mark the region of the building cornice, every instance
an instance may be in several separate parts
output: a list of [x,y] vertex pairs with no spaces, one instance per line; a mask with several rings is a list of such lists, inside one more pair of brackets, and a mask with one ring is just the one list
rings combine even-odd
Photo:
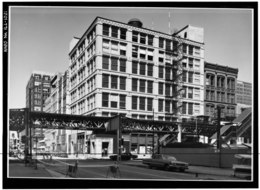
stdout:
[[[186,39],[176,36],[174,36],[175,34],[170,35],[159,31],[152,30],[147,28],[143,28],[135,27],[131,25],[117,21],[97,16],[94,20],[90,25],[89,27],[79,39],[79,40],[73,48],[69,53],[70,56],[73,52],[74,52],[76,47],[81,43],[84,36],[97,24],[101,24],[105,23],[111,25],[127,29],[133,30],[144,33],[165,38],[170,40],[174,39],[178,41],[179,39],[184,41],[186,42],[193,43],[197,45],[200,44],[200,45],[204,45],[204,43],[198,42],[192,40]],[[186,28],[188,26],[187,24]]]
[[210,63],[205,61],[204,68],[205,72],[210,71],[209,69],[211,69],[215,71],[220,71],[236,74],[237,76],[238,72],[238,68],[234,68],[226,66],[216,64]]

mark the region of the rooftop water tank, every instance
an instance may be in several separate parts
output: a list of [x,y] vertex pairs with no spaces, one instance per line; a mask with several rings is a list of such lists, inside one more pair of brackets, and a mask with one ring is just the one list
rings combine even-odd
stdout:
[[131,19],[130,19],[128,23],[128,24],[132,26],[141,28],[143,24],[139,19],[135,18]]

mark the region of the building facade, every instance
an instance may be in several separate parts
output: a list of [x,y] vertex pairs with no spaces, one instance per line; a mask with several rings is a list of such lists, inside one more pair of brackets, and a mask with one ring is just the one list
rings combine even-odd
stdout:
[[180,90],[176,83],[183,83],[183,104],[182,115],[185,116],[204,113],[204,108],[203,104],[204,96],[204,54],[203,29],[187,26],[177,33],[183,43],[182,62],[182,66],[183,70],[181,79],[175,79],[177,74],[176,68],[173,67],[176,61],[174,53],[175,43],[173,36],[156,31],[151,30],[140,27],[143,24],[139,21],[137,25],[132,24],[134,20],[130,20],[128,24],[97,17],[82,37],[79,39],[74,39],[73,44],[77,41],[76,45],[72,48],[69,54],[70,58],[70,76],[71,114],[106,116],[113,116],[120,113],[132,118],[143,119],[149,119],[154,118],[159,120],[176,121],[177,99],[175,94]]
[[[31,111],[43,111],[44,107],[44,102],[50,94],[50,88],[51,88],[50,84],[51,80],[51,76],[53,76],[53,74],[45,72],[38,71],[34,71],[31,75],[26,87],[26,106],[28,109],[31,105]],[[29,99],[31,99],[31,104],[29,103]]]
[[239,81],[238,79],[236,88],[237,104],[237,108],[236,113],[239,115],[244,108],[252,107],[252,83],[241,81]]
[[[51,91],[49,96],[45,101],[44,112],[52,113],[69,114],[70,114],[69,104],[70,104],[69,92],[69,88],[68,71],[63,72],[65,73],[56,73],[51,79],[50,86],[51,84]],[[56,152],[60,153],[65,152],[63,153],[68,152],[68,145],[69,147],[68,141],[68,137],[72,132],[70,131],[53,129],[49,129],[44,131],[45,141],[45,150],[51,152]]]
[[[70,91],[71,102],[70,104],[71,114],[75,114],[93,116],[113,116],[121,114],[131,118],[147,120],[176,121],[181,118],[188,118],[193,115],[200,115],[204,114],[204,35],[202,28],[195,27],[188,25],[178,32],[172,35],[167,34],[142,27],[142,22],[137,19],[132,19],[127,23],[123,23],[103,18],[97,17],[82,36],[71,41],[69,54],[70,60],[69,69]],[[137,153],[143,152],[147,153],[150,145],[152,147],[150,140],[145,140],[145,149],[138,144],[136,147],[141,147],[142,151],[137,150]],[[129,149],[133,149],[130,141]],[[130,140],[133,137],[125,137]],[[137,134],[129,134],[134,136]]]
[[217,117],[217,109],[216,111],[217,106],[222,107],[221,112],[221,116],[222,120],[228,120],[232,121],[236,116],[236,108],[237,104],[236,99],[236,87],[237,81],[238,69],[211,63],[205,61],[205,68],[204,72],[205,76],[205,115],[215,118]]

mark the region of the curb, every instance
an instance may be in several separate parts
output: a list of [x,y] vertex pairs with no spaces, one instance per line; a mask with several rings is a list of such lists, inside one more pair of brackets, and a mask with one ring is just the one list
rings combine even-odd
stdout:
[[[223,175],[210,173],[202,172],[189,171],[189,169],[184,172],[187,173],[196,175],[200,176],[198,175],[212,175],[224,177],[226,176],[229,177],[234,177],[232,174],[228,175]],[[124,165],[126,165],[138,167],[147,168],[146,165],[140,165],[128,163],[124,163]]]

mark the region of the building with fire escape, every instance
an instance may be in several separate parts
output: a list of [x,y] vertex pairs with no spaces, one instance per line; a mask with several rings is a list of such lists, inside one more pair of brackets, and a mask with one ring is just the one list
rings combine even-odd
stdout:
[[[74,37],[71,42],[69,55],[70,59],[69,68],[69,75],[70,85],[69,90],[71,99],[70,104],[71,114],[94,116],[115,116],[120,114],[130,118],[142,120],[179,121],[194,115],[204,115],[204,35],[203,28],[195,27],[188,25],[174,34],[168,34],[142,27],[143,23],[138,19],[131,19],[128,23],[124,23],[99,17],[97,17],[92,23],[83,35],[79,38]],[[123,134],[124,142],[126,149],[139,154],[144,154],[149,153],[152,146],[153,134],[130,133],[132,134]],[[98,137],[99,133],[85,138],[90,149],[97,153],[104,150],[111,152],[112,148],[111,141],[104,137]],[[101,146],[101,150],[94,149]]]

